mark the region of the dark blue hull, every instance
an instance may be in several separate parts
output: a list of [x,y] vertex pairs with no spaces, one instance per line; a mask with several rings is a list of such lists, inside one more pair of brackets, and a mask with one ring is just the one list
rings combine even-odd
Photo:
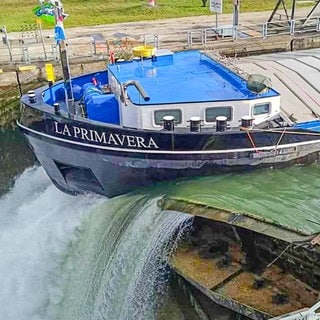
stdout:
[[[198,134],[197,147],[193,144],[192,138],[197,135],[187,133],[178,135],[166,133],[161,141],[161,132],[139,132],[133,129],[124,131],[120,128],[112,127],[102,128],[109,133],[108,139],[102,139],[100,134],[98,139],[100,143],[74,137],[71,127],[78,128],[80,124],[73,121],[68,123],[69,129],[65,129],[63,120],[59,120],[59,128],[55,132],[49,131],[58,124],[56,119],[47,117],[45,121],[28,127],[22,124],[19,125],[34,153],[52,181],[62,191],[73,194],[89,191],[111,197],[131,191],[139,187],[146,186],[159,181],[173,180],[179,178],[220,174],[226,172],[235,172],[260,168],[275,167],[284,167],[296,164],[309,164],[318,160],[320,149],[320,140],[318,135],[305,135],[293,134],[285,139],[286,144],[272,145],[269,138],[263,147],[252,147],[246,133],[237,132],[219,135],[219,143],[220,149],[206,149],[198,142],[207,140],[206,146],[210,146],[215,137],[211,134]],[[228,142],[232,137],[238,141],[238,145],[244,145],[244,148],[228,148]],[[100,130],[86,125],[85,133]],[[141,135],[140,141],[125,136],[136,137]],[[274,132],[275,138],[279,140],[279,132]],[[103,142],[114,142],[113,145]],[[180,147],[174,149],[173,144]],[[253,131],[251,140],[255,137]],[[227,136],[226,141],[222,138]],[[290,138],[292,142],[288,144]]]

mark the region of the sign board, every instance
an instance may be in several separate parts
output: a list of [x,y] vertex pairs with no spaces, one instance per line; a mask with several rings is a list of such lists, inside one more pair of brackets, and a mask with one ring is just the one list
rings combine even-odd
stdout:
[[220,13],[222,13],[223,0],[210,0],[210,2],[209,7],[211,12]]

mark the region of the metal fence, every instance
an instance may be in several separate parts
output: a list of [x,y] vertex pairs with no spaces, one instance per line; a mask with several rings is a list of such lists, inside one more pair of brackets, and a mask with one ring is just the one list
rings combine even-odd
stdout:
[[298,36],[303,35],[320,33],[320,17],[315,17],[307,19],[285,20],[279,15],[279,19],[264,23],[256,24],[251,24],[236,26],[228,25],[224,25],[212,28],[201,29],[189,31],[187,33],[187,44],[189,48],[195,45],[206,45],[211,43],[214,41],[236,41],[251,38],[260,38],[264,39],[284,35]]
[[[0,65],[11,64],[30,64],[35,62],[48,61],[60,61],[59,48],[53,37],[44,37],[34,32],[29,31],[27,35],[26,31],[19,36],[12,39],[3,37],[0,46]],[[67,46],[69,59],[76,58],[82,58],[91,57],[95,59],[107,59],[111,50],[117,58],[126,59],[130,57],[134,46],[143,45],[152,45],[159,49],[159,35],[143,35],[139,41],[128,37],[112,39],[106,39],[100,34],[93,34],[89,36],[78,38],[72,38],[68,40]]]
[[[277,20],[267,23],[235,26],[229,25],[220,25],[211,28],[188,30],[179,30],[173,33],[151,35],[149,34],[141,36],[140,40],[133,39],[128,37],[116,39],[105,39],[102,34],[95,34],[85,37],[69,39],[68,43],[69,59],[78,58],[91,57],[95,59],[107,59],[111,50],[118,58],[127,59],[132,53],[132,48],[137,45],[150,44],[157,48],[180,49],[191,48],[199,45],[204,46],[223,41],[241,41],[242,39],[259,38],[264,39],[284,35],[298,36],[310,34],[316,34],[320,33],[320,17],[316,17],[305,19],[288,20],[279,15]],[[41,29],[37,28],[33,30],[23,30],[17,38],[12,38],[3,36],[0,45],[0,64],[28,64],[40,61],[59,61],[59,51],[53,37],[44,37]]]

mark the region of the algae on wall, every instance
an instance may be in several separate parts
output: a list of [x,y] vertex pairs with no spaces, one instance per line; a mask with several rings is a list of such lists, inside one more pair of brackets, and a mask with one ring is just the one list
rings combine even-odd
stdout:
[[20,72],[18,69],[14,71],[9,71],[5,72],[0,75],[0,128],[5,127],[15,126],[15,122],[19,119],[20,113],[20,104],[19,99],[21,94],[27,93],[27,91],[43,85],[45,81],[43,72],[41,68],[37,67],[35,69],[25,72]]
[[0,88],[0,127],[4,127],[13,126],[15,125],[15,121],[19,118],[19,98],[20,96],[18,88],[16,85],[12,85],[4,88]]
[[28,167],[32,166],[35,162],[35,158],[31,151],[28,147],[23,136],[20,131],[16,128],[12,128],[2,129],[0,127],[0,183],[0,197],[12,187],[14,180],[16,176],[24,171]]
[[13,71],[8,71],[1,74],[0,79],[0,128],[3,127],[14,126],[17,119],[19,118],[20,110],[19,98],[21,93],[27,92],[28,84],[34,77],[33,73],[31,74],[27,73],[23,74],[17,70]]

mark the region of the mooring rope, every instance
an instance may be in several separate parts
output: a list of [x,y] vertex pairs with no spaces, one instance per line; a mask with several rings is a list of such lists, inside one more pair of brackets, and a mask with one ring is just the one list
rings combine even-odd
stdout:
[[[287,134],[297,134],[304,135],[308,135],[312,134],[310,135],[320,136],[320,131],[319,133],[317,132],[313,132],[311,131],[307,132],[291,131],[286,131],[287,126],[286,128],[285,126],[284,132],[285,130]],[[281,132],[278,130],[263,129],[255,128],[254,131],[266,132],[279,133]],[[320,124],[319,125],[320,127]]]
[[253,148],[254,148],[256,153],[258,153],[261,151],[257,150],[257,147],[254,142],[250,134],[248,129],[246,129],[246,132],[249,139]]
[[[279,133],[281,132],[281,134],[276,145],[275,144],[275,149],[277,149],[282,139],[285,134],[292,134],[309,135],[311,134],[316,136],[320,136],[320,131],[319,133],[315,132],[305,132],[291,131],[287,131],[287,127],[283,127],[285,128],[281,131],[278,130],[262,129],[253,129],[253,131],[266,132]],[[250,133],[251,129],[246,128],[242,128],[242,130],[246,131],[246,133],[248,137],[250,142],[256,153],[260,153],[259,147],[257,147]]]
[[276,150],[278,146],[279,145],[281,140],[282,140],[282,136],[283,138],[285,131],[286,133],[286,128],[283,129],[285,130],[283,130],[281,135],[276,145]]

